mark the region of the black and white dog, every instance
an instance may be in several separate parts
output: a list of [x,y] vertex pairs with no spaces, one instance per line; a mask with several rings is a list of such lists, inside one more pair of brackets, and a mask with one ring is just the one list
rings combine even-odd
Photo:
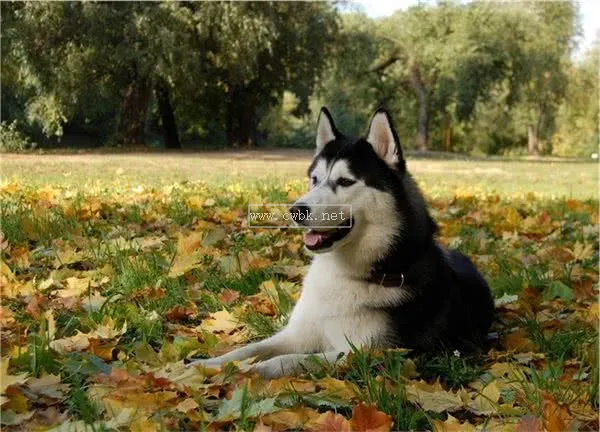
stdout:
[[285,328],[270,338],[238,349],[219,357],[190,363],[214,367],[230,361],[256,357],[256,370],[266,378],[302,372],[316,363],[308,358],[316,355],[331,363],[353,346],[404,347],[425,351],[441,348],[467,350],[477,347],[484,341],[493,318],[493,300],[486,282],[467,257],[457,251],[445,250],[433,241],[437,226],[430,216],[421,193],[407,170],[397,135],[385,110],[377,111],[371,121],[366,139],[346,137],[337,130],[327,109],[323,107],[318,120],[315,157],[309,169],[310,191],[296,202],[290,211],[295,214],[317,214],[328,211],[337,212],[341,205],[351,205],[351,220],[325,222],[320,218],[313,222],[305,218],[302,223],[307,230],[304,236],[305,247],[315,254],[304,281],[301,295]]

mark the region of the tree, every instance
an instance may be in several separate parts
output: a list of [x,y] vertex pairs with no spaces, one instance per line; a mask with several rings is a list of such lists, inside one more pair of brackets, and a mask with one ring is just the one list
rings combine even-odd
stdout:
[[514,39],[516,43],[513,58],[511,99],[517,103],[517,114],[525,125],[527,133],[527,149],[530,156],[540,153],[540,139],[548,140],[552,134],[556,112],[565,94],[568,80],[567,72],[573,45],[573,38],[576,32],[576,6],[571,2],[533,2],[515,6],[508,4],[508,8],[518,7],[519,16],[524,24],[521,28],[525,30]]
[[[228,143],[236,145],[252,145],[259,141],[258,127],[261,116],[265,114],[269,107],[279,103],[286,88],[300,98],[296,114],[306,113],[308,109],[308,99],[327,58],[337,29],[335,8],[329,3],[242,2],[238,3],[194,3],[196,20],[202,42],[210,54],[208,58],[210,70],[207,75],[217,77],[222,94],[224,119]],[[214,89],[208,87],[207,92],[212,93]]]
[[600,140],[598,129],[598,120],[600,119],[599,102],[598,66],[600,62],[600,41],[596,41],[594,45],[583,57],[581,61],[570,67],[568,71],[568,82],[565,97],[558,108],[556,123],[557,123],[556,132],[552,139],[552,150],[554,154],[574,156],[587,156],[598,152],[598,147]]
[[[184,111],[184,129],[192,124],[225,126],[230,144],[254,144],[259,140],[258,123],[266,109],[281,99],[284,89],[292,90],[300,99],[298,113],[307,112],[309,95],[324,64],[330,40],[336,31],[336,11],[333,5],[325,3],[241,3],[219,2],[185,3],[71,3],[28,3],[7,7],[12,18],[2,30],[12,35],[9,48],[11,62],[18,58],[22,63],[19,84],[34,94],[26,102],[29,121],[40,124],[47,135],[61,136],[64,125],[78,117],[89,119],[95,109],[88,101],[102,101],[102,112],[114,112],[114,141],[126,145],[142,143],[149,106],[156,104],[167,147],[179,147],[177,116]],[[200,101],[204,108],[195,110],[191,104]]]
[[430,147],[430,128],[432,121],[438,122],[444,131],[444,145],[448,150],[453,121],[467,121],[473,114],[477,101],[487,96],[494,84],[503,79],[508,73],[510,60],[506,53],[506,42],[502,36],[504,22],[491,4],[478,4],[458,5],[452,2],[442,2],[437,6],[417,5],[382,22],[378,33],[391,42],[389,54],[371,69],[376,72],[388,70],[392,80],[398,83],[398,87],[412,89],[417,107],[415,149],[426,150]]

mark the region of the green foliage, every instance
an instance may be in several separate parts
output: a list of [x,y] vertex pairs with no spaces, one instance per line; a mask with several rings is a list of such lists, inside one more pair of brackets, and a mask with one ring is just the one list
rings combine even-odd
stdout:
[[563,156],[589,156],[593,153],[597,153],[600,140],[598,133],[599,104],[598,67],[600,60],[600,44],[596,43],[592,49],[586,53],[583,59],[569,68],[568,73],[569,78],[565,98],[559,106],[556,120],[557,126],[556,132],[552,138],[552,153]]
[[[570,60],[578,30],[576,4],[572,1],[504,3],[442,1],[435,5],[421,4],[382,19],[371,19],[360,13],[342,13],[331,3],[258,2],[150,3],[38,2],[2,4],[2,119],[8,122],[2,129],[19,122],[19,130],[41,145],[77,145],[80,141],[118,146],[144,143],[153,147],[203,146],[210,147],[265,145],[291,147],[312,147],[315,117],[321,105],[329,105],[340,128],[350,135],[364,133],[364,120],[376,107],[387,106],[393,113],[404,146],[481,154],[546,154],[588,156],[598,150],[597,46],[576,63]],[[14,151],[29,148],[17,133],[12,139],[3,139],[2,149]]]
[[0,123],[0,151],[5,151],[12,152],[28,150],[35,148],[36,144],[32,142],[26,135],[19,131],[18,126],[18,122],[15,120],[9,124],[4,121]]

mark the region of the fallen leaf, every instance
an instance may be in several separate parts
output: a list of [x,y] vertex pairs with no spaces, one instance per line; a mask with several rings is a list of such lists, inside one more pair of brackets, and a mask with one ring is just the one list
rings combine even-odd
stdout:
[[222,310],[217,312],[212,313],[205,319],[204,319],[199,327],[199,329],[203,331],[207,331],[213,333],[220,333],[218,332],[230,333],[237,328],[241,326],[241,324],[231,313],[226,310]]
[[380,411],[373,405],[358,404],[353,407],[351,423],[352,430],[364,432],[383,432],[390,431],[392,426],[392,417],[389,415]]
[[497,381],[492,381],[476,396],[474,400],[470,401],[468,405],[469,410],[478,415],[492,415],[498,411],[498,404],[500,397],[500,390],[498,387]]
[[447,411],[456,411],[465,407],[465,403],[466,395],[444,390],[438,382],[432,385],[422,381],[412,381],[405,386],[408,400],[418,404],[425,410],[441,413]]
[[311,408],[301,406],[301,407],[280,410],[274,413],[263,416],[261,418],[265,425],[271,426],[276,430],[299,429],[303,429],[304,427],[310,420],[318,417],[319,413],[315,410]]
[[567,430],[567,425],[570,418],[568,407],[558,404],[551,394],[544,392],[543,395],[543,400],[542,413],[544,429],[548,432],[563,432]]
[[236,301],[240,296],[240,295],[239,291],[237,291],[229,289],[226,289],[222,290],[218,297],[219,302],[224,305],[228,305]]
[[[10,359],[7,357],[0,359],[0,393],[5,394],[7,389],[11,386],[25,383],[28,379],[28,375],[24,373],[15,375],[10,375],[8,371]],[[5,398],[2,396],[0,396],[1,400],[1,404],[5,402]]]
[[175,409],[183,413],[187,413],[189,411],[197,409],[199,406],[197,402],[193,399],[192,398],[188,398],[176,405]]
[[433,428],[434,432],[473,432],[476,430],[475,426],[471,424],[467,421],[461,422],[450,414],[449,413],[447,419],[444,421],[433,419],[431,421]]
[[350,432],[352,429],[352,424],[343,416],[332,411],[328,411],[321,414],[315,419],[310,421],[310,422],[306,427],[307,430],[317,432]]
[[532,415],[526,415],[521,418],[518,423],[516,428],[516,432],[544,432],[544,429],[542,420]]

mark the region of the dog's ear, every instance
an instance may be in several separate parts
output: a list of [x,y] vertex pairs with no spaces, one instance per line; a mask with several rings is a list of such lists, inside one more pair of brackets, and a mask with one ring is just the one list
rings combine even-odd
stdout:
[[330,113],[329,112],[326,107],[322,107],[319,115],[317,127],[316,146],[316,152],[319,153],[328,142],[335,140],[339,136],[339,132],[337,131]]
[[391,122],[389,114],[383,109],[378,109],[371,120],[367,136],[367,140],[372,146],[378,156],[391,166],[397,166],[401,169],[404,164],[404,160],[398,136]]

